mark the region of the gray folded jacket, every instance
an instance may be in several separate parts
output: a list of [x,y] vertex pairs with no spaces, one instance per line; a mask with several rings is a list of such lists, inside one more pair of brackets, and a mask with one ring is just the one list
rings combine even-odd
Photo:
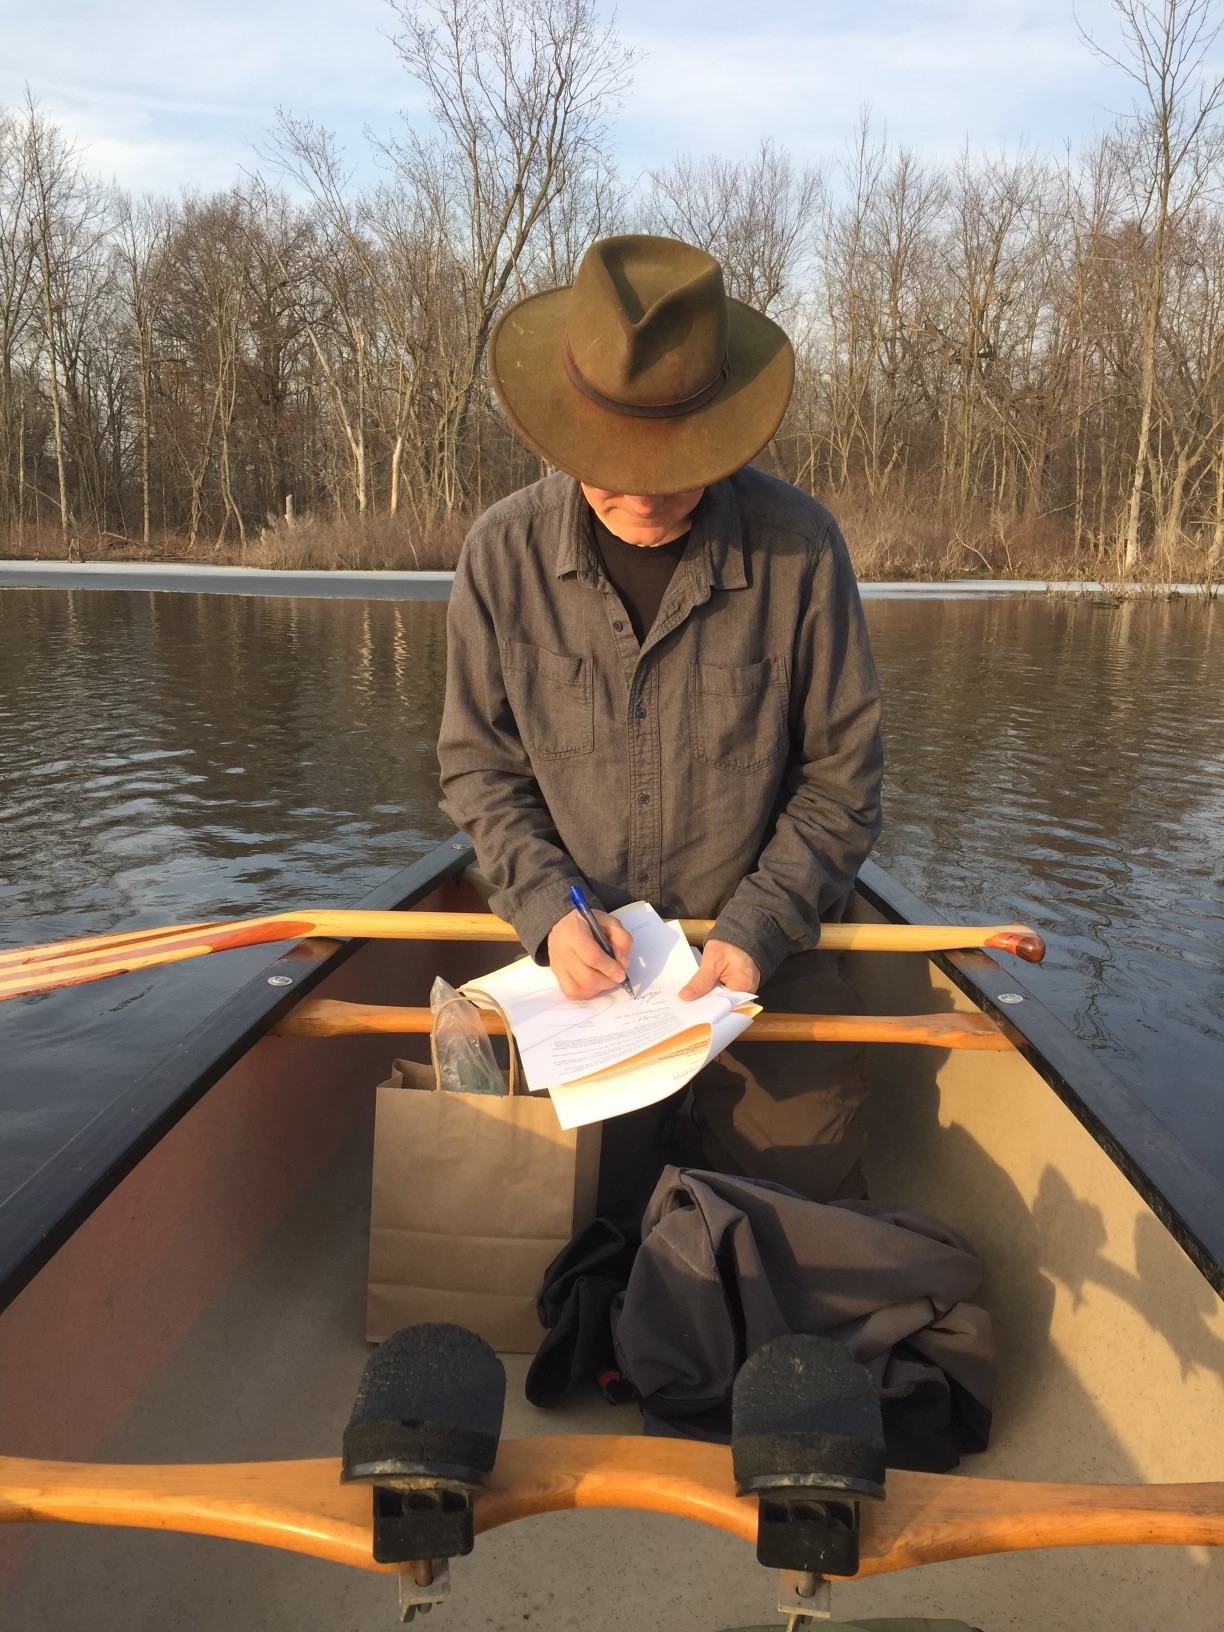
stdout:
[[941,1470],[956,1465],[961,1451],[985,1448],[996,1372],[990,1315],[971,1302],[982,1281],[981,1263],[969,1244],[954,1230],[916,1211],[866,1200],[818,1204],[772,1183],[671,1166],[665,1169],[643,1216],[642,1239],[622,1301],[612,1317],[618,1363],[639,1394],[651,1430],[723,1439],[729,1433],[731,1390],[737,1370],[747,1356],[772,1339],[787,1333],[817,1333],[841,1342],[870,1371],[880,1393],[890,1465]]

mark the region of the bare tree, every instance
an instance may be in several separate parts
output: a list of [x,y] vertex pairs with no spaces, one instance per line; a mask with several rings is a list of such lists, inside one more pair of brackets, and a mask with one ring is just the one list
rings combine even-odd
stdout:
[[57,306],[71,252],[79,178],[75,153],[57,130],[43,118],[32,98],[27,98],[24,137],[24,170],[30,186],[31,241],[36,260],[40,292],[58,487],[60,528],[66,537],[71,529],[57,345]]
[[[101,187],[34,103],[0,116],[0,523],[26,548],[24,529],[51,526],[72,550],[130,534],[154,550],[160,531],[190,551],[244,542],[293,504],[297,519],[336,517],[346,553],[382,535],[410,560],[430,530],[458,535],[463,515],[539,474],[540,463],[516,441],[495,403],[482,366],[492,326],[509,301],[570,281],[592,238],[641,226],[707,245],[724,263],[730,293],[776,315],[796,343],[796,392],[772,454],[784,472],[884,534],[923,534],[951,567],[969,555],[1005,565],[1012,539],[1057,537],[1074,554],[1114,550],[1207,577],[1224,570],[1224,200],[1220,197],[1220,83],[1207,71],[1222,0],[1115,0],[1121,40],[1114,57],[1139,87],[1135,119],[1060,162],[967,150],[949,165],[921,163],[860,124],[829,187],[770,141],[746,158],[680,156],[631,189],[613,167],[604,123],[630,73],[632,58],[589,0],[395,0],[396,51],[425,100],[415,122],[379,148],[380,182],[361,185],[335,140],[309,118],[282,116],[268,160],[297,184],[282,191],[256,175],[226,194],[132,203]],[[272,542],[291,553],[310,548],[306,525]]]
[[24,455],[25,401],[19,366],[22,345],[30,325],[35,321],[34,300],[36,263],[30,175],[26,161],[28,156],[19,121],[13,116],[0,111],[0,524],[21,526],[24,513]]
[[147,546],[151,539],[152,470],[152,403],[155,362],[154,333],[165,292],[162,262],[171,231],[170,211],[154,200],[137,206],[129,199],[122,199],[117,212],[115,249],[123,297],[131,317],[135,343],[135,356],[140,412],[141,541]]
[[1138,91],[1129,140],[1122,150],[1128,157],[1134,207],[1143,239],[1143,260],[1134,295],[1141,334],[1141,376],[1139,390],[1139,422],[1123,539],[1125,567],[1132,568],[1139,560],[1142,497],[1149,459],[1156,389],[1156,355],[1168,274],[1170,241],[1207,186],[1221,155],[1217,117],[1224,94],[1224,76],[1204,72],[1224,19],[1218,0],[1111,0],[1121,26],[1122,44],[1116,54],[1085,33],[1090,47],[1132,79]]
[[823,195],[823,179],[815,168],[797,170],[789,156],[765,138],[752,160],[732,162],[713,155],[698,159],[683,156],[664,169],[650,171],[652,194],[646,209],[651,227],[709,250],[722,263],[730,295],[766,311],[792,302],[797,279],[810,259],[812,238]]
[[441,420],[439,474],[442,498],[453,506],[465,491],[460,461],[470,411],[494,319],[541,226],[566,190],[598,163],[604,145],[606,116],[627,85],[633,59],[611,26],[600,23],[594,0],[390,0],[400,27],[394,41],[406,70],[425,90],[435,129],[425,134],[411,129],[387,147],[399,185],[425,201],[459,284],[463,330],[452,359]]

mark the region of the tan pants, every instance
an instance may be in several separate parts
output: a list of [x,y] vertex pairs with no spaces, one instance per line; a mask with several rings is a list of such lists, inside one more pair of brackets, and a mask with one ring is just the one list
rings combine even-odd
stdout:
[[[865,1140],[858,1114],[867,1094],[863,1046],[859,1044],[767,1043],[738,1042],[693,1080],[693,1117],[700,1131],[704,1156],[712,1168],[776,1182],[819,1202],[866,1194],[861,1164]],[[841,956],[813,950],[788,959],[761,989],[761,1002],[766,1011],[814,1014],[859,1014],[864,1007],[844,977]]]

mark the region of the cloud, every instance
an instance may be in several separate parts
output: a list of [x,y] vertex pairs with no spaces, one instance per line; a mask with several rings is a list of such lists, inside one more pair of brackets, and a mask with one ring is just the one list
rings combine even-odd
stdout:
[[395,20],[384,0],[246,0],[201,0],[192,7],[141,0],[103,7],[59,2],[53,29],[35,8],[11,6],[0,65],[0,105],[17,105],[29,87],[44,109],[79,146],[89,167],[137,191],[224,187],[257,162],[255,148],[272,126],[278,104],[320,120],[357,153],[365,123],[386,129],[402,106],[412,104],[412,89],[386,37]]
[[[744,153],[768,135],[806,162],[825,160],[853,132],[861,105],[870,104],[875,125],[932,158],[943,158],[964,143],[1058,148],[1066,135],[1078,139],[1130,98],[1119,75],[1095,59],[1078,36],[1070,0],[860,0],[854,8],[832,0],[772,0],[768,8],[732,0],[620,0],[618,29],[642,54],[634,84],[614,127],[622,162],[630,176],[686,152]],[[281,105],[333,128],[362,173],[373,175],[362,129],[388,130],[402,107],[419,110],[422,101],[388,41],[395,18],[385,0],[197,0],[190,8],[170,0],[57,1],[54,28],[36,8],[10,2],[0,72],[0,104],[20,102],[27,82],[48,112],[81,147],[89,167],[137,191],[222,188],[259,162],[257,152]],[[1109,0],[1079,0],[1079,15],[1107,41],[1115,36]]]
[[[1079,38],[1068,0],[911,0],[846,7],[821,0],[776,0],[762,20],[746,27],[741,6],[710,0],[701,9],[708,22],[702,31],[685,26],[686,0],[661,12],[636,3],[622,13],[624,33],[644,55],[617,127],[624,147],[643,166],[676,151],[743,152],[770,136],[806,161],[818,161],[851,135],[864,103],[894,140],[935,156],[957,150],[967,137],[973,145],[1017,145],[1022,138],[1049,150],[1106,119],[1103,99],[1111,78]],[[1080,9],[1095,21],[1108,0],[1089,0]]]

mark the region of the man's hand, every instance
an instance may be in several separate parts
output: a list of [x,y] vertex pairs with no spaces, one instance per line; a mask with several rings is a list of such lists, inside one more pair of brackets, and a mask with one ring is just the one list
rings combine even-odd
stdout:
[[734,991],[755,993],[760,983],[760,970],[752,958],[741,949],[727,942],[711,939],[705,942],[699,970],[679,993],[680,998],[690,1000],[706,995],[719,983]]
[[626,977],[628,960],[632,946],[632,937],[615,918],[596,908],[594,915],[615,951],[617,961],[608,958],[601,950],[581,916],[576,910],[571,911],[552,928],[547,939],[549,964],[559,983],[564,996],[570,999],[588,999],[619,987]]

